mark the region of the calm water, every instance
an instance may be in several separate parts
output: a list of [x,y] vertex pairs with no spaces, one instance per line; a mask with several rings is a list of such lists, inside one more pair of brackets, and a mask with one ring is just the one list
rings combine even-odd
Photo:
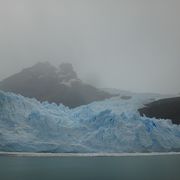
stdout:
[[0,156],[0,180],[68,180],[72,179],[83,180],[144,180],[180,180],[180,155],[165,155],[161,156],[143,156],[121,157],[16,157]]

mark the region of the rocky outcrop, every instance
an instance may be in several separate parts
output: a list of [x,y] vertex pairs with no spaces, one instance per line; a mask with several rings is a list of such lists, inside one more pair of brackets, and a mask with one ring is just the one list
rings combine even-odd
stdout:
[[176,97],[174,98],[169,98],[156,101],[153,102],[149,104],[145,105],[145,107],[141,109],[139,109],[139,111],[141,115],[146,115],[148,117],[152,117],[164,119],[170,119],[175,124],[180,124],[180,97]]

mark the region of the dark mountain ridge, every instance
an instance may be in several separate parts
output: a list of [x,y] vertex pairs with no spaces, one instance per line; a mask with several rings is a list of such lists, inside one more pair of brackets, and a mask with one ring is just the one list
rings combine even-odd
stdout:
[[172,123],[176,124],[180,124],[180,97],[176,97],[172,98],[169,98],[156,101],[153,102],[149,104],[146,104],[145,107],[138,110],[139,111],[141,115],[146,115],[148,117],[152,117],[164,119],[168,119],[172,120]]
[[78,106],[90,103],[94,101],[103,100],[112,97],[112,95],[83,82],[79,79],[71,64],[67,63],[63,63],[57,68],[48,63],[49,62],[38,63],[33,66],[29,68],[24,69],[20,72],[9,77],[0,82],[0,89],[4,91],[8,91],[20,94],[27,97],[34,98],[42,102],[43,101],[54,102],[58,104],[61,103],[72,108]]

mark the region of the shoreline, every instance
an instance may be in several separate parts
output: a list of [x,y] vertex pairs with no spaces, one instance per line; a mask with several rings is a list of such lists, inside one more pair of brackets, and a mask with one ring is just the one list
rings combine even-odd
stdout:
[[180,155],[180,152],[161,152],[143,153],[42,153],[24,152],[0,152],[0,157],[2,156],[6,156],[23,157],[123,157],[140,156],[157,156],[174,155]]

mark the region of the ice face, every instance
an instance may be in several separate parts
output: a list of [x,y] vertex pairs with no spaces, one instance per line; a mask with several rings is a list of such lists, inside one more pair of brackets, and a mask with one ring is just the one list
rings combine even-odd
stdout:
[[118,97],[99,102],[94,102],[88,105],[78,107],[74,109],[70,109],[61,104],[60,105],[52,104],[45,102],[41,103],[34,99],[25,98],[25,97],[11,93],[7,93],[0,91],[0,151],[18,151],[41,152],[155,152],[180,151],[180,126],[172,124],[170,120],[158,120],[154,118],[141,117],[137,111],[144,103],[149,102],[150,99],[156,99],[160,98],[158,95],[132,94],[132,98],[124,99]]

